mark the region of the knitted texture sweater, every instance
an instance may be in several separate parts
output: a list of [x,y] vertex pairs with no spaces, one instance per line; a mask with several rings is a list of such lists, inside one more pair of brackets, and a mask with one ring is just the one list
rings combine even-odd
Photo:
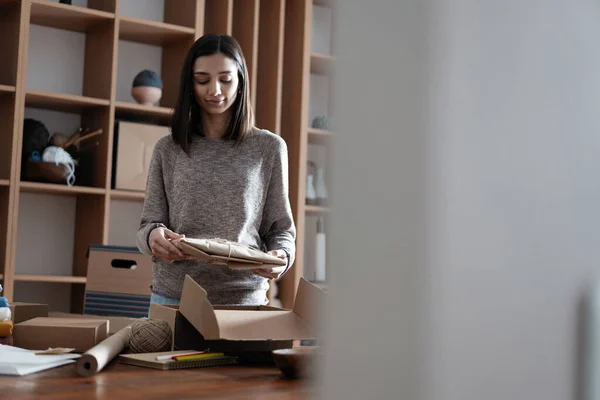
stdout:
[[143,207],[140,227],[137,234],[137,245],[141,252],[152,257],[153,263],[152,292],[176,299],[180,298],[185,274],[189,275],[207,291],[209,301],[213,304],[233,304],[254,305],[267,303],[266,292],[269,287],[267,279],[256,275],[249,271],[234,271],[223,265],[214,265],[196,260],[167,262],[154,257],[149,246],[149,236],[152,229],[162,226],[190,238],[221,238],[242,243],[265,251],[280,249],[288,253],[288,269],[294,261],[296,232],[289,200],[288,165],[287,145],[282,138],[268,131],[254,129],[241,144],[235,146],[233,141],[218,140],[197,136],[192,139],[189,156],[168,136],[159,140],[154,149],[149,168],[146,195]]

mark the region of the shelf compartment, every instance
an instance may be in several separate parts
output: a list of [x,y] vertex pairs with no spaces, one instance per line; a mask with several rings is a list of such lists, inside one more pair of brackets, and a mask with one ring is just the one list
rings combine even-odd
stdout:
[[330,208],[325,206],[310,205],[306,204],[308,205],[305,205],[305,211],[308,213],[312,213],[323,214],[330,213],[331,209]]
[[110,191],[110,196],[111,200],[117,200],[138,201],[143,201],[145,198],[145,192],[131,191],[114,189]]
[[124,40],[152,45],[161,46],[176,41],[191,39],[193,40],[195,32],[193,28],[166,23],[153,21],[130,17],[119,17],[119,39]]
[[2,54],[2,62],[0,62],[0,85],[5,85],[12,86],[16,85],[17,79],[19,40],[21,9],[21,2],[12,1],[7,4],[0,4],[0,54]]
[[20,191],[32,193],[41,193],[63,195],[104,195],[107,191],[103,188],[87,187],[74,185],[70,186],[58,184],[34,182],[22,181],[19,183]]
[[204,34],[224,34],[231,35],[232,33],[233,19],[233,0],[205,0],[204,21]]
[[114,20],[116,14],[82,7],[51,2],[45,0],[31,0],[31,15],[30,20],[32,24],[72,31],[79,32],[89,32],[95,30],[97,26]]
[[317,53],[312,53],[310,59],[311,73],[319,75],[329,75],[333,72],[335,57],[330,55],[323,54]]
[[170,124],[172,116],[173,110],[172,108],[156,106],[148,106],[129,102],[119,101],[115,103],[115,112],[117,119],[121,118],[151,122],[162,124]]
[[[0,176],[0,180],[5,180],[9,178],[11,174],[11,165],[13,145],[15,140],[15,124],[18,122],[15,116],[16,102],[14,93],[0,93]],[[0,229],[3,229],[1,225],[0,224]]]
[[67,283],[84,284],[88,281],[86,277],[72,276],[63,276],[43,275],[39,275],[21,274],[19,275],[15,275],[14,278],[15,281],[33,282],[40,282],[63,283]]

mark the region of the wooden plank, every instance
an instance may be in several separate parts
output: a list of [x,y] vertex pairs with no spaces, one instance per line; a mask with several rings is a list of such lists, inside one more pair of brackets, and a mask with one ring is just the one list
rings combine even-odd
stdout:
[[18,274],[14,276],[14,281],[37,282],[65,283],[72,283],[85,284],[88,278],[84,277],[64,276],[41,275]]
[[204,34],[225,34],[230,35],[232,34],[233,4],[233,0],[205,0],[204,27]]
[[116,56],[114,49],[116,23],[113,19],[111,22],[89,31],[86,36],[83,91],[83,95],[93,98],[110,99],[112,86],[111,85],[113,60]]
[[5,93],[14,93],[15,91],[15,86],[4,85],[0,85],[0,92]]
[[31,90],[27,90],[25,96],[25,105],[28,107],[39,108],[58,111],[62,111],[76,113],[81,113],[85,108],[104,107],[109,106],[109,100],[69,94],[47,92]]
[[32,24],[73,31],[80,32],[87,32],[94,29],[98,26],[111,21],[115,19],[115,14],[83,7],[68,5],[52,2],[45,0],[31,0],[31,15],[30,20]]
[[149,106],[127,102],[119,101],[115,103],[115,112],[117,118],[123,118],[141,120],[146,120],[149,122],[153,122],[166,125],[170,123],[172,116],[173,108],[156,106]]
[[[13,137],[15,130],[15,117],[15,96],[11,94],[12,95],[0,96],[0,176],[2,178],[9,178],[11,174],[12,160],[12,151]],[[0,230],[4,228],[0,225]]]
[[332,74],[335,57],[330,55],[317,53],[311,53],[311,73],[319,75],[326,75],[328,76]]
[[242,49],[247,66],[249,78],[249,86],[251,98],[251,103],[254,110],[256,106],[256,83],[258,56],[258,48],[259,42],[258,38],[259,32],[259,18],[260,0],[234,0],[233,7],[233,22],[232,35],[239,43]]
[[16,3],[5,5],[0,12],[0,54],[2,54],[2,62],[0,62],[0,84],[11,86],[15,85],[17,77],[17,70],[19,43],[19,35],[20,5]]
[[280,135],[281,127],[282,88],[283,70],[284,40],[285,0],[261,0],[260,7],[259,41],[256,86],[256,125]]
[[124,40],[158,46],[162,46],[166,44],[181,40],[194,39],[195,32],[194,28],[179,26],[171,24],[124,16],[119,18],[119,39]]
[[138,201],[143,201],[145,198],[145,192],[134,191],[120,190],[110,190],[110,200],[117,200]]
[[20,190],[23,192],[55,194],[60,195],[81,195],[85,194],[102,195],[106,193],[106,188],[75,186],[70,186],[57,184],[23,181],[19,183]]
[[308,213],[325,214],[330,213],[331,209],[328,207],[319,206],[311,205],[305,205],[305,212]]
[[0,180],[0,274],[3,274],[7,268],[8,254],[10,250],[10,228],[8,223],[10,211],[9,202],[10,190],[5,186],[8,186],[8,180]]
[[0,186],[9,186],[10,182],[8,179],[0,179]]
[[282,136],[286,141],[288,147],[289,157],[290,185],[290,201],[297,229],[296,259],[294,265],[279,282],[282,303],[285,308],[293,307],[296,291],[299,281],[303,274],[305,223],[305,185],[307,150],[307,132],[310,59],[310,43],[312,10],[310,1],[304,0],[291,0],[286,2],[285,19],[285,33],[282,118]]
[[[91,244],[103,244],[103,240],[108,227],[107,214],[105,211],[107,204],[106,198],[102,196],[92,196],[88,195],[77,197],[75,228],[75,236],[73,254],[73,268],[72,273],[74,277],[83,277],[87,276],[87,252]],[[75,291],[72,291],[71,312],[78,313],[83,312],[83,298],[84,294],[83,287]]]
[[[11,178],[14,182],[18,182],[21,167],[20,158],[22,144],[21,137],[24,115],[27,55],[28,51],[30,10],[31,8],[28,2],[20,2],[19,16],[17,68],[15,97],[16,101],[15,110],[13,118],[14,121],[12,149],[12,159]],[[9,211],[7,224],[8,238],[8,244],[5,259],[4,282],[4,290],[3,294],[11,302],[14,296],[14,278],[17,248],[17,223],[18,211],[19,187],[16,183],[9,187],[8,207]]]
[[181,70],[187,53],[194,41],[192,36],[187,39],[164,46],[161,67],[161,74],[163,82],[163,90],[160,105],[167,108],[172,108],[175,106],[179,92],[181,74]]
[[175,25],[196,29],[196,22],[197,0],[164,0],[164,22]]

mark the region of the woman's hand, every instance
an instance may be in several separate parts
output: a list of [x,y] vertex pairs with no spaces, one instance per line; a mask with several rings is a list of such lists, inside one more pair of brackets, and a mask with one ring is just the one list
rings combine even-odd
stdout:
[[[251,271],[255,274],[264,277],[268,279],[276,279],[280,278],[284,271],[285,271],[286,267],[285,265],[281,266],[277,265],[277,266],[255,269]],[[286,254],[284,250],[273,250],[268,252],[268,254],[271,254],[286,261],[287,266],[287,252]]]
[[149,245],[154,256],[162,260],[169,262],[184,260],[188,260],[191,258],[185,254],[169,241],[171,240],[185,237],[185,235],[175,233],[166,228],[159,227],[152,230],[149,236]]

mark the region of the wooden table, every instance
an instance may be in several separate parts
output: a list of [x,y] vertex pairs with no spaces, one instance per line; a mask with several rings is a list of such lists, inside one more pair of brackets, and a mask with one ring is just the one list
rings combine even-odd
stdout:
[[21,377],[7,376],[0,376],[0,399],[61,399],[134,399],[270,399],[293,400],[311,398],[312,390],[309,382],[301,380],[288,380],[282,377],[278,369],[269,367],[226,366],[168,371],[125,365],[114,361],[98,374],[89,378],[77,376],[73,364]]

